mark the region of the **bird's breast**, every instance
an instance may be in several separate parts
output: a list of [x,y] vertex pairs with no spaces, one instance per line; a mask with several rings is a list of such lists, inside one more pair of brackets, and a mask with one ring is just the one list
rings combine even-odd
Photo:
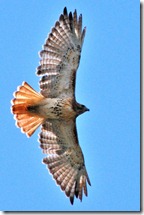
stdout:
[[73,110],[72,103],[72,99],[70,98],[63,99],[59,98],[44,98],[40,103],[35,106],[32,107],[28,110],[35,112],[35,114],[36,114],[47,119],[63,119],[68,120],[75,117],[75,111]]

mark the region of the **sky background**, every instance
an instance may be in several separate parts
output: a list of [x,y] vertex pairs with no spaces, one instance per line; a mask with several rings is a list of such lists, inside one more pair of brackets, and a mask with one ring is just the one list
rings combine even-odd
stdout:
[[[140,25],[139,20],[140,13],[139,12],[140,3],[136,0],[110,0],[88,0],[82,1],[72,0],[50,1],[42,0],[32,1],[12,0],[0,0],[0,87],[0,133],[0,210],[11,211],[118,211],[138,211],[140,207],[140,115],[139,107],[140,99],[140,65],[139,30]],[[13,97],[13,93],[22,82],[26,81],[35,89],[39,91],[38,83],[39,79],[35,74],[36,68],[39,64],[39,58],[38,53],[41,49],[47,35],[58,19],[66,5],[69,11],[77,10],[78,14],[83,13],[83,26],[87,26],[87,30],[82,52],[80,66],[77,73],[76,91],[77,101],[87,106],[91,111],[78,117],[77,122],[79,141],[84,154],[86,166],[91,181],[92,187],[88,186],[88,197],[83,196],[82,203],[76,198],[73,207],[70,203],[69,200],[56,184],[52,177],[48,172],[45,165],[41,163],[43,156],[37,140],[40,129],[38,129],[32,137],[28,138],[15,126],[15,122],[10,111],[10,101]]]

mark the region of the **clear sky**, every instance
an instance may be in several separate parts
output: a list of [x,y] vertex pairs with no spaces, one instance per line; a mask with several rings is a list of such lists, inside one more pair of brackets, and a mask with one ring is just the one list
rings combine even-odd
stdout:
[[[83,1],[71,0],[28,1],[16,0],[0,0],[0,7],[0,93],[0,133],[0,210],[15,211],[127,211],[140,210],[140,110],[140,76],[139,17],[140,2],[136,0],[87,0]],[[76,199],[73,206],[70,204],[69,200],[56,184],[52,177],[48,172],[45,165],[41,163],[43,156],[37,140],[40,129],[29,139],[15,126],[15,122],[10,111],[10,101],[13,97],[13,93],[16,89],[23,81],[27,81],[33,88],[39,91],[38,84],[39,79],[35,74],[36,68],[39,64],[38,50],[40,51],[47,35],[66,5],[69,11],[77,10],[78,14],[83,13],[83,26],[87,26],[87,30],[82,52],[81,60],[77,75],[76,91],[77,101],[87,106],[91,111],[80,116],[77,120],[79,142],[82,148],[85,158],[85,162],[92,186],[88,186],[88,197],[83,196],[82,202]]]

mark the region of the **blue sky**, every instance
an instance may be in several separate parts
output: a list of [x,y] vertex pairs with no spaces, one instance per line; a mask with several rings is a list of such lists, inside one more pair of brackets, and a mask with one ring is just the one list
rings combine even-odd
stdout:
[[[0,43],[0,90],[1,94],[0,99],[1,108],[0,115],[1,120],[0,127],[1,132],[0,139],[1,150],[0,161],[0,209],[9,211],[118,211],[138,211],[140,207],[140,115],[139,107],[140,99],[140,72],[139,9],[140,5],[139,1],[133,0],[110,0],[91,0],[79,1],[73,0],[69,1],[63,0],[54,2],[53,0],[44,1],[0,0],[0,22],[1,26]],[[76,91],[77,101],[87,106],[91,111],[80,116],[77,120],[79,142],[82,148],[85,158],[85,162],[92,186],[88,188],[88,197],[83,197],[82,203],[76,198],[73,207],[70,203],[69,200],[55,183],[45,166],[41,162],[44,156],[41,151],[37,142],[39,130],[29,139],[16,128],[14,119],[10,111],[10,101],[13,97],[13,93],[16,89],[23,81],[27,81],[33,88],[39,91],[38,84],[39,79],[35,74],[36,68],[39,64],[38,50],[40,51],[47,35],[66,5],[69,11],[77,10],[78,14],[83,13],[83,26],[87,27],[86,35],[83,47],[81,60],[77,75]]]

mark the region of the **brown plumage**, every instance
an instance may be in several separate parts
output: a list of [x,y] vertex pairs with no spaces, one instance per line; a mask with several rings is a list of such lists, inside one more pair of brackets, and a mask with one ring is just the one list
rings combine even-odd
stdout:
[[73,14],[71,13],[67,14],[67,10],[65,7],[63,12],[60,16],[59,21],[56,22],[54,27],[45,42],[43,49],[40,53],[41,61],[40,59],[40,64],[37,69],[37,75],[42,76],[39,83],[40,85],[40,93],[38,93],[29,85],[25,82],[20,86],[14,94],[14,98],[12,101],[12,112],[15,116],[17,126],[21,128],[22,132],[25,132],[29,138],[39,126],[42,125],[40,134],[39,135],[39,140],[43,153],[47,154],[47,157],[43,159],[43,163],[45,163],[56,182],[70,199],[70,201],[73,205],[74,196],[82,200],[83,191],[87,197],[87,181],[90,186],[90,181],[85,166],[84,157],[79,144],[78,141],[76,125],[76,117],[88,110],[85,106],[76,102],[75,95],[76,72],[79,65],[80,57],[86,29],[85,27],[82,31],[82,15],[80,15],[78,19],[76,9]]

